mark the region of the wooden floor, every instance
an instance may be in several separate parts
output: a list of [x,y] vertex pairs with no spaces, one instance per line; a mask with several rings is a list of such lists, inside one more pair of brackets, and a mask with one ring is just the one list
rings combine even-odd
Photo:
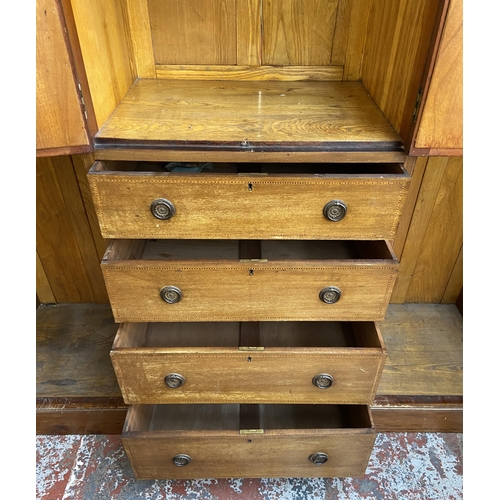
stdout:
[[[36,412],[37,434],[121,434],[127,408],[122,399],[109,356],[112,342],[117,329],[109,306],[92,304],[40,305],[37,311],[37,353]],[[463,410],[462,369],[462,318],[455,305],[431,304],[390,304],[385,321],[379,324],[386,345],[388,357],[372,410],[375,427],[380,432],[462,432]]]

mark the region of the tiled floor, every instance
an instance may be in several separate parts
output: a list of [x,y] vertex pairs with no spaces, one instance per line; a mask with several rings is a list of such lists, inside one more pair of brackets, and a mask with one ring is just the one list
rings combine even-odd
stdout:
[[136,481],[118,435],[56,436],[37,436],[36,491],[37,499],[58,500],[129,500],[133,499],[212,500],[371,500],[449,500],[462,499],[463,477],[463,459],[462,434],[387,433],[378,435],[365,476],[357,479],[348,478],[300,479],[243,479],[178,481],[174,480]]

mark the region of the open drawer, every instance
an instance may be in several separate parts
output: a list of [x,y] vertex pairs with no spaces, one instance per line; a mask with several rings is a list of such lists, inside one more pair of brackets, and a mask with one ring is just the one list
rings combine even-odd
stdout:
[[359,320],[378,321],[384,318],[399,264],[389,244],[384,241],[291,241],[269,240],[262,241],[210,240],[115,240],[105,253],[101,265],[114,317],[116,322],[260,321],[293,320],[312,321],[319,320],[354,321]]
[[[105,238],[216,239],[394,239],[409,186],[410,178],[401,164],[374,163],[370,164],[264,164],[189,164],[185,167],[170,163],[98,161],[89,170],[88,178],[102,234]],[[210,170],[196,172],[203,167]]]
[[259,403],[309,403],[372,404],[385,361],[386,351],[377,325],[372,322],[295,322],[201,323],[124,323],[119,326],[111,352],[111,358],[124,400],[127,404],[194,403],[237,403],[244,400]]
[[140,479],[173,479],[251,477],[360,477],[365,471],[375,440],[375,434],[369,407],[361,405],[236,405],[135,405],[130,407],[124,427],[122,440],[136,477]]

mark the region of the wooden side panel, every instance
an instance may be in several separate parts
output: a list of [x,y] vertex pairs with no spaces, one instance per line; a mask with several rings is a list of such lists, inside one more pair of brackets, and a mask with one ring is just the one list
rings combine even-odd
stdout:
[[406,146],[410,146],[412,130],[412,117],[427,58],[439,5],[437,0],[388,0],[384,2],[372,1],[371,6],[361,77],[365,86],[391,123],[404,139]]
[[89,141],[74,74],[72,60],[65,34],[64,21],[57,0],[37,0],[36,5],[36,150],[85,146],[89,146]]
[[126,0],[127,12],[127,18],[130,38],[136,73],[138,78],[155,78],[155,65],[151,31],[149,19],[148,3],[147,0]]
[[456,407],[421,407],[417,405],[407,405],[398,406],[371,406],[374,424],[377,432],[438,432],[463,433],[463,408],[458,406]]
[[128,36],[126,20],[126,5],[120,0],[108,0],[104,2],[93,0],[71,0],[72,7],[86,73],[91,94],[97,125],[101,127],[131,86],[136,76],[135,71],[132,66],[131,42]]
[[176,0],[148,0],[155,63],[160,64],[237,64],[237,34],[236,0],[198,0],[194,1]]
[[44,271],[45,277],[37,278],[38,284],[47,281],[51,288],[54,300],[41,290],[39,295],[56,302],[108,302],[107,296],[99,265],[101,256],[97,252],[78,182],[70,156],[62,156],[51,158],[37,158],[37,190],[36,245],[40,263],[39,269]]
[[[37,251],[36,258],[36,287],[37,301],[44,303],[54,303],[56,302],[51,286],[40,258]],[[37,303],[37,309],[39,304]]]
[[462,204],[463,194],[462,158],[428,158],[425,171],[400,261],[401,267],[391,300],[392,303],[415,302],[444,302],[455,303],[462,286],[462,272],[459,259],[463,238],[463,209]]
[[415,143],[415,148],[444,149],[462,149],[463,141],[463,47],[463,0],[451,0],[450,3],[433,73],[428,93],[426,97]]
[[[330,65],[336,25],[338,6],[338,0],[292,0],[288,2],[278,2],[270,0],[264,0],[262,17],[263,29],[263,55],[262,60],[264,65],[297,65],[301,66],[314,65]],[[338,60],[333,64],[339,64]]]

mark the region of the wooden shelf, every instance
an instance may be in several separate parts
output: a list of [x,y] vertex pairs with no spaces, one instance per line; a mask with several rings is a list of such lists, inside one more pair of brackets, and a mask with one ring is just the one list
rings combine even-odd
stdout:
[[[388,352],[388,357],[375,400],[371,408],[376,429],[381,432],[462,432],[462,318],[455,305],[439,304],[389,304],[386,320],[378,323]],[[109,353],[118,327],[108,305],[84,304],[40,305],[37,312],[37,434],[98,434],[102,433],[121,434],[127,407],[123,402],[111,363]]]
[[[337,82],[221,81],[138,79],[95,137],[95,159],[144,159],[157,160],[167,158],[171,161],[194,158],[201,152],[205,161],[256,161],[264,154],[272,161],[363,161],[404,161],[403,141],[370,96],[361,82]],[[282,154],[294,153],[293,159]]]
[[399,431],[421,431],[422,427],[429,431],[439,431],[462,432],[463,420],[463,319],[455,304],[391,304],[388,309],[385,321],[378,323],[387,348],[388,356],[372,409],[374,421],[378,430]]
[[53,305],[40,305],[37,310],[36,379],[36,418],[37,434],[116,434],[121,433],[128,406],[124,404],[111,362],[109,352],[118,327],[114,322],[109,305],[85,304],[57,304]]

